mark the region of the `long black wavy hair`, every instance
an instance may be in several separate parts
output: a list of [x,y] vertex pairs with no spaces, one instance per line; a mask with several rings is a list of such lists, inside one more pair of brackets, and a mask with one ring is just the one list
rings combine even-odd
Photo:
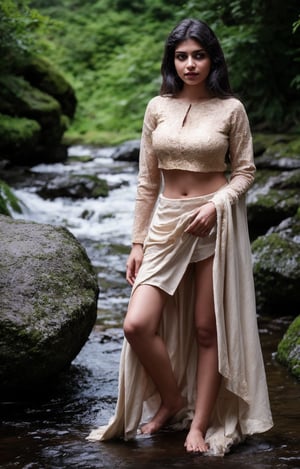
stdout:
[[211,62],[211,69],[206,81],[207,88],[214,97],[224,98],[234,96],[230,86],[227,68],[223,52],[218,40],[211,28],[205,22],[194,19],[184,19],[173,29],[166,40],[164,53],[161,66],[162,82],[160,93],[162,95],[168,94],[174,96],[183,88],[184,83],[179,77],[176,71],[174,62],[175,54],[175,50],[180,43],[188,39],[192,39],[200,43],[210,58]]

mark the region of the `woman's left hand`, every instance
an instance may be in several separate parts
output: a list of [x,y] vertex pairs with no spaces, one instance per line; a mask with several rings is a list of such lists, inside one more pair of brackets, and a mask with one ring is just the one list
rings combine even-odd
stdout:
[[214,204],[211,202],[209,202],[194,211],[190,223],[184,231],[198,237],[204,237],[208,236],[211,230],[215,224],[217,219],[216,209]]

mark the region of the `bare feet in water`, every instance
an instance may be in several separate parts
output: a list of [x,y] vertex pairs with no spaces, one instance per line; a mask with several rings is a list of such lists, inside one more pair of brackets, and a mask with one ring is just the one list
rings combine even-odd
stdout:
[[208,451],[209,447],[205,442],[203,434],[199,429],[195,429],[191,428],[188,434],[184,445],[187,451],[187,452],[194,453],[203,453]]
[[158,431],[173,417],[181,410],[183,409],[186,404],[185,398],[180,397],[177,402],[177,403],[169,407],[162,404],[154,416],[152,420],[141,427],[141,432],[144,434],[152,434]]

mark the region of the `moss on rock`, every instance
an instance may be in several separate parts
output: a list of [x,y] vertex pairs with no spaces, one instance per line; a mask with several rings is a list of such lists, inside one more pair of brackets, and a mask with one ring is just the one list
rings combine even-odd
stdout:
[[0,77],[0,108],[3,112],[13,116],[15,115],[29,117],[34,119],[43,118],[44,114],[51,116],[56,119],[59,117],[61,110],[59,102],[49,95],[33,87],[25,80],[23,78],[12,75],[5,75]]
[[[0,113],[5,116],[0,119],[5,122],[0,122],[0,159],[10,159],[14,164],[31,165],[41,162],[55,162],[65,160],[67,156],[61,143],[63,134],[70,124],[70,120],[74,115],[77,102],[73,87],[55,67],[45,58],[27,54],[25,56],[17,59],[11,68],[0,76]],[[19,119],[13,122],[12,118]]]
[[[66,152],[60,152],[62,136],[68,125],[69,118],[63,114],[59,102],[51,96],[30,85],[27,81],[20,77],[12,75],[5,75],[0,77],[0,112],[4,115],[9,117],[2,118],[3,124],[3,132],[7,129],[7,135],[12,136],[3,143],[2,150],[5,142],[5,151],[1,151],[1,157],[12,161],[17,164],[29,165],[41,162],[54,162],[66,159]],[[12,118],[19,119],[23,120],[12,121]],[[19,136],[21,143],[17,140]]]
[[281,314],[283,307],[291,314],[299,308],[300,304],[300,293],[299,289],[300,273],[300,255],[299,244],[290,239],[285,238],[283,233],[272,233],[258,238],[252,243],[253,261],[253,267],[258,311],[265,313]]
[[286,183],[291,185],[294,184],[293,189],[270,188],[267,192],[263,193],[263,185],[261,182],[262,188],[261,194],[258,189],[257,192],[248,202],[247,211],[248,209],[248,220],[251,236],[252,239],[267,232],[268,229],[277,225],[287,218],[295,216],[300,205],[300,196],[299,189],[296,185],[296,179],[293,183],[291,179]]
[[59,71],[55,68],[53,64],[45,58],[36,56],[31,56],[26,58],[26,62],[19,65],[18,70],[30,84],[53,97],[60,103],[63,113],[69,117],[73,117],[75,112],[77,102],[74,90],[70,84]]
[[[298,134],[278,134],[258,133],[254,133],[253,137],[254,147],[260,148],[260,150],[264,149],[267,154],[274,154],[278,155],[279,152],[281,156],[289,156],[299,158],[300,152],[300,138]],[[258,152],[262,154],[262,151]]]
[[254,134],[254,148],[258,156],[255,161],[258,168],[278,168],[293,169],[300,168],[300,137],[296,134]]
[[278,361],[284,365],[287,366],[291,373],[295,376],[300,380],[300,316],[296,317],[288,329],[278,346],[277,357]]
[[2,155],[6,156],[6,150],[9,157],[9,152],[13,151],[22,151],[22,147],[25,143],[27,148],[34,148],[38,141],[40,134],[41,127],[37,121],[31,119],[18,117],[13,117],[8,115],[0,114],[0,148],[2,151]]
[[28,389],[43,385],[63,369],[67,367],[79,352],[86,340],[96,320],[98,291],[97,276],[84,249],[72,234],[64,228],[12,219],[8,217],[0,216],[0,238],[2,254],[0,264],[1,311],[0,320],[0,376],[1,386],[0,393],[11,391],[21,393],[23,389]]
[[278,178],[279,180],[273,184],[273,188],[276,188],[281,190],[288,189],[297,189],[297,195],[299,194],[300,182],[300,169],[297,169],[290,172],[286,175],[283,178],[279,176]]

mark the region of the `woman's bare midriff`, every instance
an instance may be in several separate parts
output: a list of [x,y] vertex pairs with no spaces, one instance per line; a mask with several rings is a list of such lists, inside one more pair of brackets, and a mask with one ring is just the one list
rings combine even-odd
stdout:
[[170,198],[185,198],[201,196],[215,192],[227,183],[227,180],[223,172],[211,172],[207,173],[178,170],[162,170],[164,181],[164,185],[163,196]]

